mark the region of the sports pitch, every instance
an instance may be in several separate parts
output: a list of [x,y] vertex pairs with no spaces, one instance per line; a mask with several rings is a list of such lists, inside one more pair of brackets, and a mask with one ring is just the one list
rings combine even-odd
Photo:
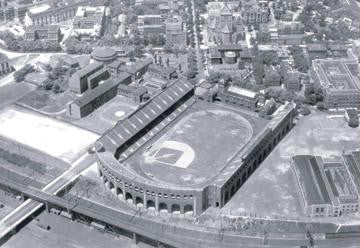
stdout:
[[220,172],[231,158],[236,154],[247,144],[254,134],[252,117],[236,112],[230,109],[214,105],[210,107],[197,103],[181,116],[131,156],[125,162],[143,174],[154,180],[172,184],[186,186],[203,183]]

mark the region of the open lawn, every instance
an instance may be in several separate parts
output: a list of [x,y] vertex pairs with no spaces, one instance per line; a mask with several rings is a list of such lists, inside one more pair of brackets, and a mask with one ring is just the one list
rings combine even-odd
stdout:
[[259,215],[272,217],[276,216],[303,217],[302,209],[295,188],[290,162],[293,155],[304,154],[311,154],[325,156],[341,155],[342,150],[360,148],[360,128],[355,129],[348,126],[341,113],[335,113],[329,114],[312,109],[312,115],[301,117],[296,125],[260,166],[258,170],[252,175],[229,202],[220,212],[238,214],[250,213]]
[[18,104],[40,112],[46,114],[53,115],[57,115],[62,113],[66,111],[66,107],[69,102],[75,99],[75,96],[68,90],[62,93],[56,94],[50,90],[46,90],[39,88],[19,99]]
[[27,83],[21,82],[23,83],[19,83],[7,84],[1,87],[0,88],[0,108],[13,103],[27,94],[28,94],[36,89],[36,86]]

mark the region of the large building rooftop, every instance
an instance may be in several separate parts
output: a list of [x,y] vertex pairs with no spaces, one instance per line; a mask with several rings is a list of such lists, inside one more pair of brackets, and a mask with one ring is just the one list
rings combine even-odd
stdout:
[[341,90],[360,90],[359,66],[357,62],[353,60],[345,59],[340,59],[336,60],[332,59],[318,59],[313,61],[313,69],[316,74],[320,84],[324,88],[328,89]]

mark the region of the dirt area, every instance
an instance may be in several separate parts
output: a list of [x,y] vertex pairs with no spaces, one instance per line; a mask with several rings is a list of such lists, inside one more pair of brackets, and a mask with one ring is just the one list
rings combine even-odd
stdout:
[[301,117],[296,125],[267,158],[261,165],[257,171],[251,176],[230,201],[220,212],[235,215],[241,214],[274,217],[280,216],[285,217],[296,218],[304,216],[295,187],[290,163],[292,155],[307,154],[326,156],[340,155],[343,150],[360,148],[360,127],[354,129],[348,126],[341,113],[325,113],[312,109],[312,115]]
[[36,86],[23,82],[21,83],[7,84],[1,87],[0,88],[0,108],[13,103],[17,101],[19,99],[36,89]]
[[94,132],[101,134],[105,132],[108,129],[112,128],[116,123],[116,122],[125,118],[130,114],[137,108],[138,104],[125,97],[117,96],[99,108],[89,115],[79,120],[71,120],[71,122],[78,126],[83,127]]
[[[55,248],[77,248],[81,247],[94,248],[101,248],[105,247],[104,244],[108,247],[125,248],[150,247],[141,243],[135,245],[132,240],[124,236],[116,237],[112,235],[101,232],[84,224],[73,222],[63,217],[57,215],[44,212],[35,219],[29,223],[26,227],[22,228],[19,232],[3,245],[4,248],[22,248],[27,247],[46,248],[50,247]],[[44,230],[45,226],[50,226],[50,230]]]
[[7,139],[12,140],[16,143],[20,143],[31,147],[47,154],[51,156],[56,157],[70,163],[77,159],[79,155],[83,154],[86,150],[99,136],[94,133],[87,131],[64,122],[59,121],[20,107],[8,107],[0,110],[0,135]]
[[[182,185],[188,185],[201,183],[215,175],[223,168],[227,160],[233,156],[249,141],[253,134],[252,126],[245,118],[236,113],[221,109],[195,108],[185,115],[157,139],[148,143],[144,151],[137,153],[126,162],[136,168],[140,167],[143,172],[155,179],[160,181]],[[208,135],[210,130],[213,131],[212,135]]]

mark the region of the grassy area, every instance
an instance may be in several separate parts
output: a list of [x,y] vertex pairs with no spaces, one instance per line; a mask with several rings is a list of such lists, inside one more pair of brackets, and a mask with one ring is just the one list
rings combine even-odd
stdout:
[[260,167],[240,189],[231,200],[221,211],[223,213],[237,215],[242,214],[272,217],[281,217],[299,218],[304,217],[295,188],[294,181],[291,169],[291,156],[301,154],[311,154],[325,156],[341,155],[342,150],[360,148],[360,128],[355,129],[348,126],[341,113],[326,113],[312,110],[312,114],[301,118],[293,129],[281,142],[260,166]]
[[36,89],[36,86],[23,82],[21,83],[13,83],[7,84],[1,87],[0,88],[0,108],[13,103],[17,101],[19,99],[23,97]]
[[28,106],[28,107],[49,113],[56,113],[61,111],[65,111],[67,103],[74,99],[73,94],[68,91],[62,93],[56,94],[50,90],[46,90],[39,88],[34,91],[28,94],[21,98],[18,102],[21,105]]

